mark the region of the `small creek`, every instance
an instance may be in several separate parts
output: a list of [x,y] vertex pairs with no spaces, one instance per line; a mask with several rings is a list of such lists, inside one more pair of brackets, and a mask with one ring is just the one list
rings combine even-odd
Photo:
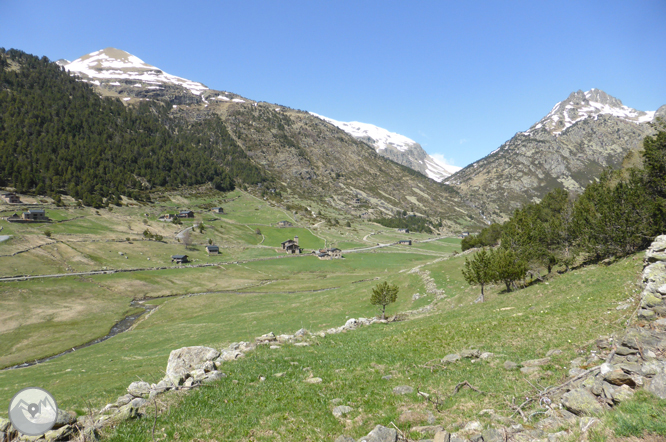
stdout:
[[122,319],[112,326],[108,334],[104,336],[64,351],[58,354],[28,362],[25,362],[17,365],[4,368],[0,371],[9,370],[28,367],[52,360],[59,357],[73,352],[80,349],[85,348],[104,341],[116,335],[126,331],[133,325],[138,318],[147,312],[152,310],[158,306],[144,304],[143,301],[133,301],[130,303],[130,307],[141,308],[144,310],[129,315]]
[[169,298],[178,298],[222,293],[243,295],[246,294],[282,294],[305,293],[314,293],[336,289],[340,287],[331,287],[330,288],[296,291],[270,292],[252,292],[230,291],[220,291],[196,293],[181,295],[170,295],[158,297],[146,298],[142,300],[135,300],[130,303],[130,307],[140,308],[144,310],[131,314],[122,319],[112,326],[108,334],[104,336],[48,357],[43,358],[0,369],[0,371],[18,369],[32,366],[52,360],[80,349],[88,347],[102,342],[112,337],[129,330],[138,319],[147,312],[159,307],[143,303],[147,301]]

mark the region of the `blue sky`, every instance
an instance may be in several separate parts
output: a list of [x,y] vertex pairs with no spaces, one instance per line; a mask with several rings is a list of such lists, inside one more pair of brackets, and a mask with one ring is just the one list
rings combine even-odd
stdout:
[[548,113],[554,104],[578,89],[600,88],[638,110],[655,110],[666,103],[666,4],[665,0],[609,1],[416,1],[264,1],[260,0],[218,1],[70,1],[0,0],[0,45],[56,60],[62,58],[73,60],[89,52],[112,46],[129,52],[167,72],[254,99],[310,111],[338,120],[370,123],[407,136],[420,143],[431,154],[440,155],[454,165],[464,166],[486,155],[517,133],[526,129]]

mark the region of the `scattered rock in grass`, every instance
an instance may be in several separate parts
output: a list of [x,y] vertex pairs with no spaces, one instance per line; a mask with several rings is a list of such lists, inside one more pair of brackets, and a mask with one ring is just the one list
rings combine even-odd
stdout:
[[130,384],[127,389],[128,393],[134,397],[148,397],[150,393],[150,385],[146,382],[141,382],[137,381]]
[[318,384],[322,382],[322,379],[318,377],[312,377],[305,379],[304,382],[312,384]]
[[454,354],[449,354],[442,358],[441,363],[453,363],[459,361],[461,358],[462,357],[458,354]]
[[394,388],[393,389],[393,393],[398,395],[409,394],[413,392],[414,391],[412,387],[410,386],[402,385],[404,386],[398,386]]
[[594,395],[587,390],[582,388],[578,388],[565,393],[562,398],[562,404],[566,409],[575,414],[580,416],[597,414],[602,412],[603,408],[599,403]]
[[620,403],[626,401],[634,397],[634,391],[627,385],[622,385],[620,388],[616,389],[612,396],[613,402],[616,403]]
[[202,382],[205,383],[209,383],[217,381],[226,377],[227,376],[226,374],[219,371],[213,371],[206,374],[206,376]]
[[518,369],[519,366],[515,362],[509,361],[508,360],[504,362],[504,365],[503,365],[506,370],[514,370]]
[[310,333],[307,329],[303,328],[300,329],[293,335],[300,338],[310,335]]
[[193,347],[185,347],[175,350],[170,353],[169,359],[167,364],[166,375],[175,385],[179,385],[187,374],[191,371],[200,367],[205,361],[212,361],[220,356],[220,352],[212,348],[199,346]]
[[495,356],[494,353],[488,352],[484,352],[480,354],[480,359],[485,360],[487,360],[492,358]]
[[384,380],[388,380],[392,379],[392,375],[384,375],[386,376],[382,376],[383,381]]
[[460,352],[460,356],[463,358],[474,359],[480,358],[481,354],[480,350],[474,349],[465,349]]
[[277,345],[272,345],[268,348],[273,349],[281,349],[281,346]]
[[270,343],[270,342],[274,342],[278,340],[273,332],[270,332],[255,338],[256,343],[260,345],[266,345]]
[[134,396],[130,394],[127,394],[123,396],[120,396],[117,400],[115,404],[119,407],[127,404],[132,400],[134,399]]
[[361,438],[358,442],[397,442],[397,431],[380,425],[377,425],[369,434]]
[[294,346],[298,347],[302,347],[309,346],[310,344],[306,342],[297,342],[299,343],[295,343]]
[[57,429],[67,425],[73,425],[77,422],[77,418],[76,413],[67,411],[62,409],[58,409],[56,420],[52,428],[53,429]]
[[282,377],[286,374],[284,372],[281,372],[273,374],[274,377]]
[[560,355],[562,354],[562,351],[558,349],[551,349],[546,353],[546,357],[548,357]]
[[332,410],[332,414],[337,418],[340,418],[345,415],[353,411],[353,408],[348,406],[343,405],[341,406],[337,406]]
[[628,385],[633,387],[637,386],[634,380],[631,376],[626,373],[621,369],[617,368],[617,369],[612,370],[603,375],[604,380],[609,383],[615,385]]

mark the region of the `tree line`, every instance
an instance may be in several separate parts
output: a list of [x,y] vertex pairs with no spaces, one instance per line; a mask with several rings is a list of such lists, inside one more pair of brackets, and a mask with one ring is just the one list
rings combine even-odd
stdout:
[[143,200],[146,190],[153,188],[173,188],[210,183],[220,191],[232,190],[237,183],[255,184],[266,179],[260,168],[255,165],[230,135],[223,121],[218,117],[212,117],[200,122],[190,122],[170,115],[170,103],[143,102],[137,107],[127,107],[117,99],[99,97],[89,85],[72,77],[61,67],[43,57],[39,58],[17,50],[0,48],[0,186],[11,186],[21,193],[49,195],[68,194],[88,205],[98,206],[119,202],[121,194]]
[[549,274],[558,266],[567,272],[572,266],[626,256],[646,248],[656,236],[666,232],[666,131],[660,131],[654,136],[645,138],[641,155],[644,167],[618,170],[606,170],[597,181],[592,183],[578,196],[563,189],[554,189],[538,203],[528,204],[516,210],[506,223],[489,225],[477,235],[462,239],[462,250],[483,247],[470,259],[466,258],[462,276],[471,284],[480,285],[483,294],[483,286],[489,283],[504,282],[508,291],[527,276],[540,278],[544,271]]

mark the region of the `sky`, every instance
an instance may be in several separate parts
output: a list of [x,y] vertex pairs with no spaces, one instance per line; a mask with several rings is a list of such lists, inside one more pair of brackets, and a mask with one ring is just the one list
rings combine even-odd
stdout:
[[200,82],[211,88],[237,93],[247,98],[314,112],[336,120],[370,123],[416,140],[428,153],[455,166],[464,166],[485,156],[519,132],[526,130],[549,112],[554,105],[576,90],[601,89],[637,110],[653,111],[666,103],[666,0],[604,1],[406,1],[322,0],[148,1],[0,0],[0,47],[14,48],[53,60],[72,59],[106,47],[120,48],[169,73]]

